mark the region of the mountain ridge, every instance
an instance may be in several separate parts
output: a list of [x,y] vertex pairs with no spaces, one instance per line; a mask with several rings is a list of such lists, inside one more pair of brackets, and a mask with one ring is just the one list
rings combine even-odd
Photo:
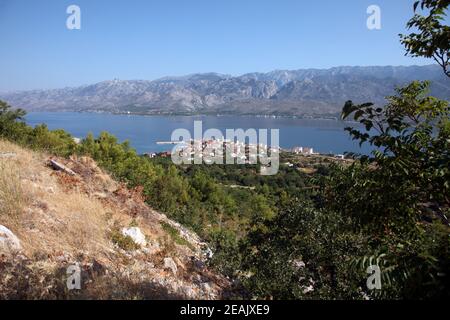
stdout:
[[321,69],[276,70],[264,73],[256,72],[235,76],[211,72],[207,73],[196,73],[178,77],[165,77],[154,80],[106,80],[94,84],[56,89],[20,91],[0,94],[0,99],[4,100],[15,107],[23,108],[28,111],[69,111],[149,114],[222,114],[304,116],[310,117],[337,116],[346,100],[351,100],[361,103],[370,101],[380,105],[385,103],[385,97],[395,93],[393,89],[414,80],[428,80],[432,81],[431,94],[444,99],[450,98],[450,85],[437,65],[426,66],[345,66]]

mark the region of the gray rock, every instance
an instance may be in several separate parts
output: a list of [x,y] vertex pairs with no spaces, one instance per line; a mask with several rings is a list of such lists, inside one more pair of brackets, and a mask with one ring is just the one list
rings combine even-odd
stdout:
[[300,260],[294,260],[292,263],[294,268],[298,270],[305,268],[305,266],[306,266],[304,262]]
[[159,243],[155,241],[149,241],[151,242],[147,243],[147,247],[142,250],[145,254],[152,255],[153,255],[161,251],[161,248]]
[[145,236],[138,227],[131,227],[129,228],[123,228],[122,230],[122,234],[126,236],[129,236],[135,243],[139,245],[144,246],[146,245],[146,241]]
[[0,225],[0,253],[11,254],[11,253],[15,253],[21,250],[22,248],[20,242],[20,241],[9,229],[2,225]]
[[174,275],[176,275],[178,270],[177,266],[173,259],[169,257],[165,257],[167,258],[164,258],[164,269],[168,269],[171,270]]
[[191,260],[195,268],[199,270],[203,270],[206,266],[206,264],[202,261],[194,257]]
[[191,286],[184,286],[182,289],[182,291],[184,294],[188,299],[192,299],[195,298],[195,292]]
[[212,259],[213,255],[213,253],[211,249],[206,245],[203,249],[202,252],[204,257],[208,260]]
[[203,295],[209,299],[214,299],[215,295],[215,293],[210,283],[203,283],[201,284],[201,288]]

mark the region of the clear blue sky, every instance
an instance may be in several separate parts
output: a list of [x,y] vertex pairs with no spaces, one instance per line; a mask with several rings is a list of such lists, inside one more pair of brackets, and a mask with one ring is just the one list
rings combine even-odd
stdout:
[[[170,75],[181,75],[200,72],[216,72],[236,75],[255,71],[264,72],[276,69],[323,68],[345,65],[396,65],[429,64],[432,60],[406,58],[397,34],[405,31],[404,26],[412,14],[413,0],[317,0],[313,1],[295,0],[122,0],[107,1],[99,0],[0,0],[0,91],[76,86],[115,78],[124,79],[153,79]],[[370,4],[377,4],[381,7],[382,30],[369,31],[366,26],[367,15],[366,10]],[[81,30],[67,30],[66,25],[66,9],[71,3],[81,7]]]

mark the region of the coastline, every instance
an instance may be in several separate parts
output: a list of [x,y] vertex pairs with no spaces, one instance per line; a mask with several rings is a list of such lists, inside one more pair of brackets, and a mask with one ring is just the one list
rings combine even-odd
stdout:
[[92,110],[31,110],[26,113],[69,113],[92,114],[100,114],[124,116],[132,116],[155,117],[235,117],[265,119],[283,119],[306,120],[310,120],[331,121],[347,123],[359,123],[351,120],[341,120],[339,116],[335,115],[326,116],[324,115],[292,115],[282,114],[278,115],[260,114],[221,113],[169,113],[171,112],[163,113],[159,113],[125,112],[119,111],[115,112],[110,111]]

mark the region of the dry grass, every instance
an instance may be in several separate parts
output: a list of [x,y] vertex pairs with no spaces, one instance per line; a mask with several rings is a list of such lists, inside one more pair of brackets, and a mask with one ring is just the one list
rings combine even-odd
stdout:
[[68,252],[72,253],[82,251],[96,252],[107,246],[108,242],[106,235],[108,225],[105,220],[106,212],[101,202],[77,191],[68,192],[58,183],[58,179],[53,175],[53,171],[46,166],[47,156],[24,149],[5,141],[0,141],[0,153],[15,153],[16,157],[0,158],[0,224],[5,225],[18,235],[27,254],[32,255],[38,252]]
[[[20,239],[23,250],[19,259],[5,259],[0,255],[0,298],[33,299],[125,299],[148,298],[158,299],[181,298],[184,294],[179,285],[180,281],[191,286],[195,272],[187,273],[182,265],[189,263],[198,250],[187,243],[176,229],[163,222],[166,218],[145,204],[139,189],[130,190],[115,181],[101,170],[88,158],[56,159],[78,173],[75,178],[53,170],[48,165],[49,155],[24,149],[11,143],[0,140],[0,153],[15,153],[14,157],[0,158],[0,224],[10,229]],[[138,226],[149,243],[161,245],[149,254],[125,242],[119,231],[126,226]],[[78,262],[83,268],[84,289],[80,292],[67,292],[64,281],[66,266]],[[167,256],[174,257],[180,267],[176,277],[164,268],[163,259]],[[199,294],[199,284],[194,294]]]
[[[105,236],[108,227],[105,219],[106,213],[100,202],[90,199],[83,195],[75,193],[64,194],[55,192],[43,196],[39,201],[39,205],[30,209],[28,217],[28,221],[32,222],[31,234],[27,242],[28,248],[33,251],[60,251],[69,252],[86,251],[94,253],[107,246],[107,240]],[[35,241],[38,234],[39,241]]]
[[31,153],[26,151],[11,143],[0,140],[0,154],[13,154],[16,156],[8,157],[0,157],[0,223],[7,226],[12,229],[14,229],[19,225],[19,221],[23,216],[24,210],[30,202],[30,196],[27,189],[22,180],[22,178],[28,173],[21,168],[26,168],[26,164],[31,161]]
[[26,197],[21,183],[18,169],[12,163],[4,161],[0,161],[0,216],[4,219],[17,219],[22,212],[25,205]]
[[[145,209],[142,199],[137,199],[132,190],[128,192],[123,186],[114,181],[100,170],[90,158],[76,159],[68,163],[81,174],[75,180],[64,174],[56,172],[46,165],[50,156],[22,148],[12,143],[0,140],[0,153],[15,153],[16,157],[0,158],[0,223],[10,229],[19,237],[25,254],[30,257],[44,253],[55,257],[64,253],[74,257],[81,253],[111,261],[110,253],[115,247],[111,237],[112,232],[131,225],[139,226],[142,232],[150,239],[158,239],[166,232],[154,221],[135,214]],[[109,197],[104,198],[101,193]]]

